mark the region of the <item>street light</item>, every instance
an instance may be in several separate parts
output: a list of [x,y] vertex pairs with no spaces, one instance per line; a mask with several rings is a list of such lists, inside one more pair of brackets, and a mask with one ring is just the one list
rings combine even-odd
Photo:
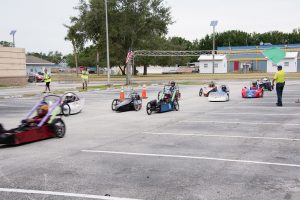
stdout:
[[14,36],[16,32],[16,30],[12,30],[10,33],[11,36],[12,34],[13,38],[13,47],[15,47],[15,41]]
[[215,27],[217,26],[218,22],[217,20],[213,20],[215,21],[211,21],[210,26],[214,27],[213,28],[213,51],[212,53],[213,61],[212,65],[213,64],[212,68],[212,72],[214,75],[215,60]]
[[106,84],[110,85],[110,67],[109,52],[109,47],[108,32],[108,19],[107,4],[107,0],[105,0],[105,8],[106,24],[106,39],[107,55],[107,73],[108,83]]

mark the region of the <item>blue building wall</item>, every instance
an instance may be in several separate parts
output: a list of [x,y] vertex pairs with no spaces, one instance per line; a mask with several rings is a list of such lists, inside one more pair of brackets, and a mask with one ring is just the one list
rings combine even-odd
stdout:
[[248,46],[232,46],[228,47],[230,46],[224,47],[217,47],[217,50],[253,50],[260,49],[258,50],[273,48],[271,47],[288,48],[300,48],[300,44],[286,44],[288,45],[282,44],[279,44],[275,45],[264,45]]

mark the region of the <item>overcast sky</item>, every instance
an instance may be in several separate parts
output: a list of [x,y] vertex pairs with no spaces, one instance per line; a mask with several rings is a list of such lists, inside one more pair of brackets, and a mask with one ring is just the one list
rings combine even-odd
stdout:
[[[169,27],[169,36],[180,36],[192,41],[192,40],[199,39],[206,35],[211,33],[213,29],[209,26],[211,20],[219,20],[216,30],[220,32],[228,30],[237,29],[249,32],[264,32],[273,30],[277,30],[285,32],[290,32],[295,28],[300,27],[300,0],[165,0],[165,4],[171,8],[174,24]],[[64,53],[70,53],[72,50],[71,44],[67,41],[63,41],[67,31],[62,25],[69,22],[69,17],[78,15],[76,11],[72,8],[77,5],[79,0],[1,0],[0,15],[0,40],[12,41],[12,36],[9,35],[10,31],[16,29],[17,32],[15,36],[16,46],[26,48],[27,52],[47,52],[57,50]]]

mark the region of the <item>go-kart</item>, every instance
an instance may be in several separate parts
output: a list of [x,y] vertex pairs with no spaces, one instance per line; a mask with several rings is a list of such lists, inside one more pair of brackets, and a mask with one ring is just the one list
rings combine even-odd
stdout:
[[199,92],[199,96],[203,96],[202,95],[205,97],[208,97],[210,92],[216,92],[217,90],[217,85],[216,87],[214,82],[212,82],[206,87],[200,88]]
[[134,111],[139,111],[142,107],[142,100],[140,96],[137,92],[133,91],[131,91],[127,99],[126,97],[123,101],[119,99],[114,99],[112,102],[111,107],[113,111],[122,112],[136,110]]
[[[0,144],[13,145],[17,145],[41,140],[55,137],[62,138],[65,136],[66,129],[65,124],[61,118],[56,117],[61,111],[60,104],[61,100],[61,96],[51,95],[46,96],[34,106],[30,112],[26,116],[25,120],[22,120],[22,124],[18,127],[10,130],[5,130],[0,123]],[[50,107],[46,115],[41,119],[39,123],[33,126],[25,122],[26,120],[31,118],[40,106],[44,105],[46,104]]]
[[80,112],[81,112],[83,107],[85,103],[85,99],[80,99],[76,94],[72,92],[67,92],[69,93],[65,93],[62,97],[61,108],[61,114],[65,115],[66,116],[79,113]]
[[265,77],[259,80],[258,81],[258,86],[264,90],[272,91],[273,89],[273,87],[271,81],[268,77]]
[[248,88],[246,87],[242,88],[242,92],[241,90],[242,96],[244,98],[262,98],[264,93],[264,92],[263,88],[262,88],[257,85],[253,85]]
[[147,103],[146,110],[147,114],[151,116],[152,112],[160,112],[158,113],[166,112],[174,110],[178,111],[179,109],[178,97],[176,97],[178,94],[176,90],[172,92],[171,93],[170,87],[168,90],[166,86],[165,87],[165,92],[160,94],[158,100],[153,100]]
[[218,90],[216,91],[212,91],[210,92],[208,97],[208,101],[213,102],[222,102],[229,101],[229,90],[228,86],[224,85],[222,85],[216,89]]

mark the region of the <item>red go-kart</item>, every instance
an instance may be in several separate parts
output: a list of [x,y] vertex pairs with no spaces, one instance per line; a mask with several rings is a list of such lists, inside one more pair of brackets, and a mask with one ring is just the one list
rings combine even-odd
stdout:
[[[10,130],[5,130],[0,123],[0,144],[13,145],[17,145],[41,140],[56,137],[61,138],[65,136],[66,129],[65,124],[61,118],[56,117],[61,111],[60,102],[61,104],[61,97],[54,95],[49,95],[44,97],[41,101],[36,104],[28,114],[25,120],[22,120],[23,123],[18,127]],[[50,107],[47,113],[40,121],[36,126],[30,126],[26,123],[24,121],[34,115],[39,107],[46,104]]]
[[248,88],[246,87],[242,88],[242,92],[241,90],[242,96],[244,98],[262,98],[264,93],[264,92],[263,88],[258,86],[257,84],[253,83],[253,85]]

